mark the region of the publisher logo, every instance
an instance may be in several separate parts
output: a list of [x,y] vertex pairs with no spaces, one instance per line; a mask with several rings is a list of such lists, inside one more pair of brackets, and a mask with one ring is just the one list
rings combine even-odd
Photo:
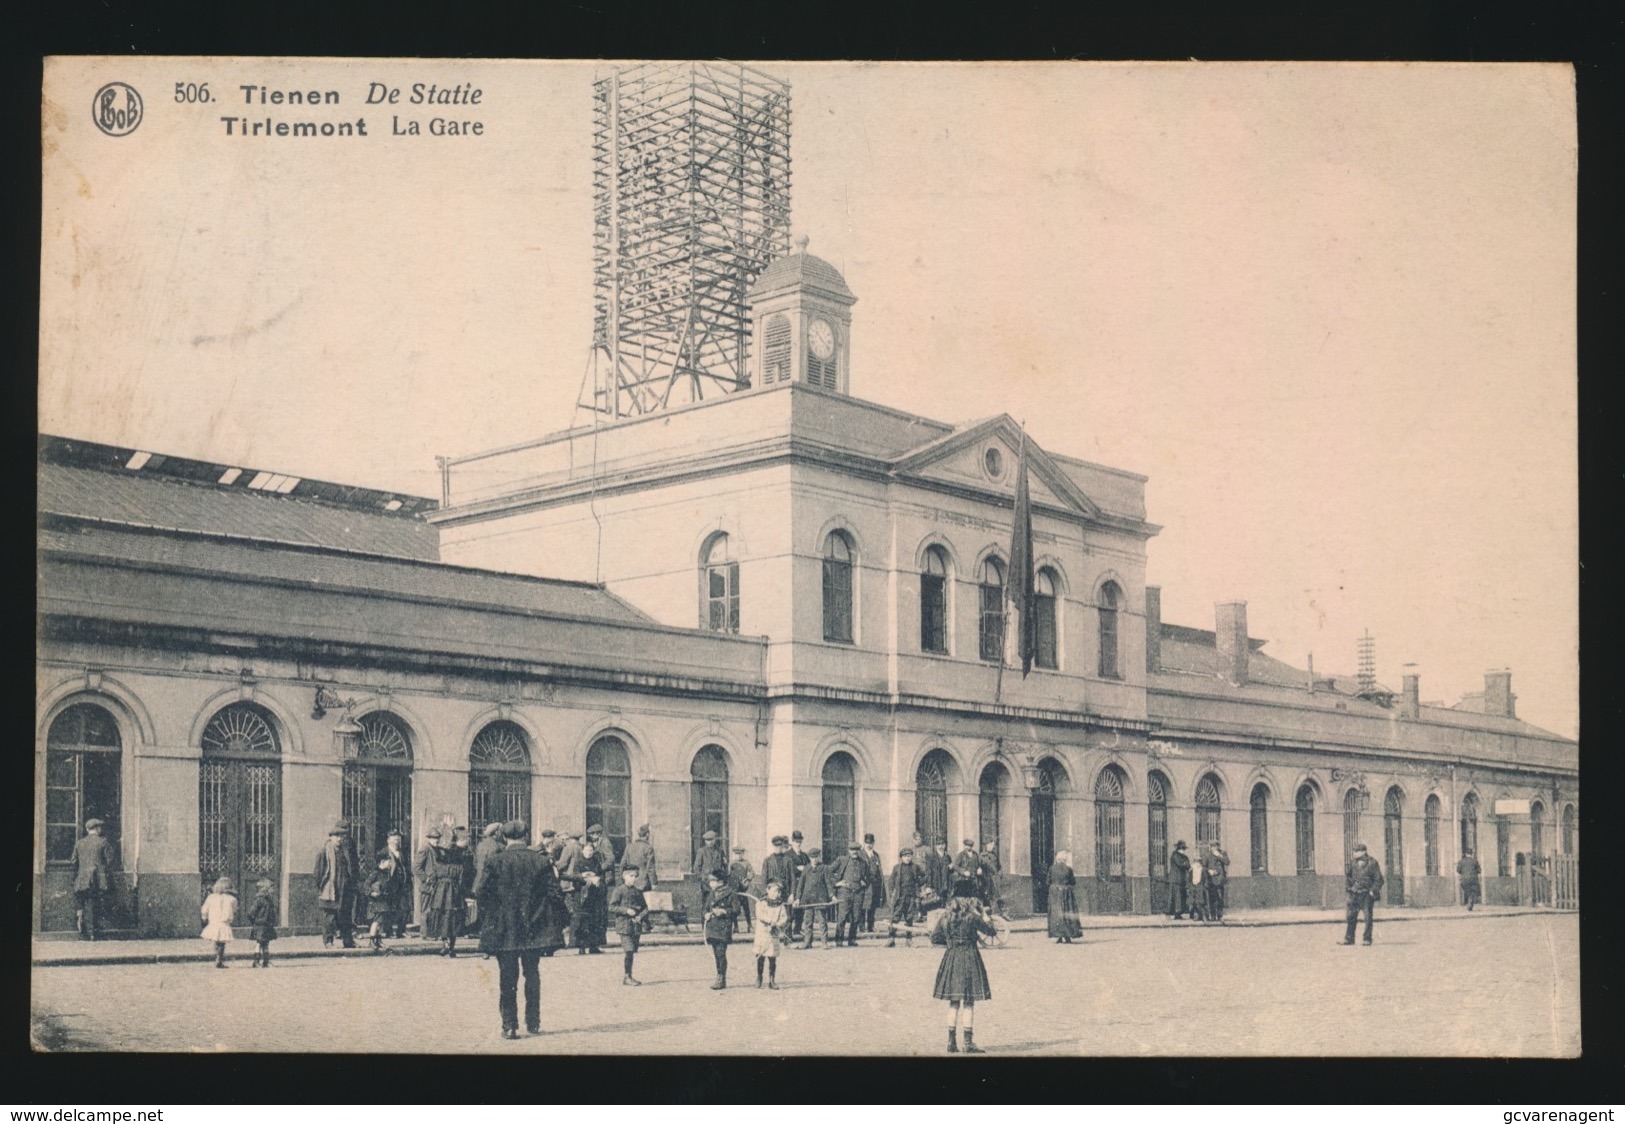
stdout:
[[94,121],[98,128],[107,135],[116,137],[128,135],[138,127],[144,115],[143,101],[140,94],[131,86],[122,82],[112,82],[103,86],[95,95],[92,111]]

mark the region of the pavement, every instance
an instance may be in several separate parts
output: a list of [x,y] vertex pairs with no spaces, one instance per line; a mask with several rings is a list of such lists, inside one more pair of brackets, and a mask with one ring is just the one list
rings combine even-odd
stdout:
[[[93,942],[57,938],[32,940],[32,963],[39,967],[152,963],[190,963],[214,959],[213,945],[200,939],[105,939]],[[1230,928],[1345,924],[1344,911],[1305,907],[1244,911],[1229,913],[1221,924],[1207,927]],[[1381,924],[1430,920],[1479,920],[1529,915],[1553,915],[1564,911],[1530,907],[1481,907],[1470,912],[1460,907],[1399,908],[1385,912],[1379,907],[1378,916]],[[379,955],[369,948],[324,947],[318,935],[280,937],[271,947],[276,959],[371,957]],[[1203,922],[1173,921],[1161,915],[1101,915],[1082,918],[1084,931],[1204,928]],[[703,933],[697,925],[686,931],[661,929],[642,938],[642,948],[704,944]],[[440,943],[422,940],[413,935],[385,942],[385,955],[438,955]],[[1015,934],[1044,933],[1048,922],[1043,915],[1000,922],[1000,929]],[[256,947],[244,938],[228,946],[227,960],[249,961]],[[458,954],[479,956],[476,936],[461,941]],[[884,941],[884,932],[862,935],[861,942]],[[618,948],[617,936],[612,932],[605,947],[612,952]],[[365,938],[357,937],[358,945],[365,946]],[[735,940],[750,940],[741,933]]]
[[[931,995],[942,952],[919,937],[911,948],[866,939],[858,948],[786,952],[778,961],[780,990],[756,989],[749,943],[731,946],[729,987],[714,991],[710,951],[682,941],[651,941],[636,957],[637,988],[621,985],[621,956],[561,954],[542,962],[541,1034],[509,1042],[498,1037],[496,964],[479,956],[374,955],[365,951],[279,957],[270,970],[254,970],[239,958],[220,971],[200,962],[203,942],[123,942],[128,945],[190,946],[182,961],[152,963],[151,959],[35,966],[31,983],[35,1047],[44,1050],[401,1052],[516,1054],[943,1055],[947,1007]],[[1379,915],[1374,946],[1341,946],[1341,924],[1326,911],[1272,911],[1267,924],[1242,915],[1224,926],[1160,922],[1151,918],[1091,918],[1081,942],[1063,947],[1020,925],[984,955],[993,997],[975,1007],[976,1040],[992,1056],[1358,1056],[1573,1057],[1580,1053],[1578,915],[1547,910],[1403,911]],[[434,1028],[430,1041],[413,1036],[422,1027]]]

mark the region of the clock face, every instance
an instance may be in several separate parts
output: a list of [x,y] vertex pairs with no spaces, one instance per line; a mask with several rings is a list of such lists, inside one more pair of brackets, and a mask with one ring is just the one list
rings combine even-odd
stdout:
[[833,328],[826,320],[818,319],[811,323],[808,330],[809,347],[814,356],[822,360],[828,360],[833,356],[835,348],[835,336]]

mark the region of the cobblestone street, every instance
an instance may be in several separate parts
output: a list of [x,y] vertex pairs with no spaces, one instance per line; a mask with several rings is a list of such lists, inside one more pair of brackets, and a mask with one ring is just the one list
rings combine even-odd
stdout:
[[[731,947],[729,989],[713,993],[710,950],[695,945],[644,949],[636,965],[642,988],[621,987],[618,950],[587,958],[568,950],[542,963],[543,1034],[508,1043],[497,1036],[496,963],[471,952],[451,962],[432,955],[286,959],[264,972],[238,960],[221,972],[204,963],[36,967],[32,978],[37,1041],[63,1049],[183,1051],[401,1051],[414,1027],[434,1026],[432,1049],[445,1052],[671,1054],[938,1054],[944,1049],[946,1005],[930,998],[940,951],[921,938],[912,949],[888,950],[871,940],[858,949],[792,951],[780,961],[780,991],[756,990],[748,941]],[[1341,926],[1282,925],[1247,928],[1089,929],[1081,945],[1056,946],[1037,933],[1018,933],[985,955],[995,997],[976,1011],[977,1040],[990,1054],[1574,1056],[1579,1052],[1578,920],[1574,913],[1379,923],[1374,947],[1341,947]]]

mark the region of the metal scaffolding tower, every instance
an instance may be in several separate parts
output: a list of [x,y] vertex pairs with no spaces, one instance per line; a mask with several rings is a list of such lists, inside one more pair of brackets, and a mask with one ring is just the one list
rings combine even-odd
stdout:
[[595,83],[594,373],[579,405],[610,418],[633,416],[747,388],[749,328],[744,299],[751,283],[770,262],[790,250],[789,85],[747,67],[707,63],[649,63],[626,68]]

